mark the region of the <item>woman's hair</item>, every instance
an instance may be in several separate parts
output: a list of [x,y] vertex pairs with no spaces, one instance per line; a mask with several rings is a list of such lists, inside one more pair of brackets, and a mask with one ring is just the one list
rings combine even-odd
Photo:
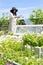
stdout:
[[[14,6],[10,11],[12,14],[16,16],[18,14],[16,14],[18,10],[18,8],[17,10]],[[15,13],[14,11],[15,9]]]
[[12,14],[16,16],[17,15],[15,11],[15,14],[14,11],[10,11]]

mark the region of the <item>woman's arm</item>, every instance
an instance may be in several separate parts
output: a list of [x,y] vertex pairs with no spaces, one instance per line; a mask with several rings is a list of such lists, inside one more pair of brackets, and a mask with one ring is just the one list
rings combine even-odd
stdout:
[[14,18],[20,18],[22,16],[14,16]]
[[10,17],[13,18],[20,18],[22,16],[15,16],[11,13],[10,12]]

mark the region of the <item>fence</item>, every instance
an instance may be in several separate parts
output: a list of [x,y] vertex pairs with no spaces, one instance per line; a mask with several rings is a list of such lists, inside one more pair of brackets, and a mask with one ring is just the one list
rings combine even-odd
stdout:
[[[31,32],[40,33],[43,31],[43,25],[17,25],[15,26],[16,32],[14,29],[13,32],[16,33],[14,34],[21,35],[27,32],[29,32],[33,33]],[[6,27],[9,28],[7,27],[9,26],[6,26],[2,27],[2,30],[5,28],[6,31]],[[8,28],[7,30],[8,32]]]
[[15,29],[16,27],[16,31],[15,34],[21,35],[27,32],[29,32],[33,33],[31,32],[40,33],[43,31],[43,25],[16,25]]

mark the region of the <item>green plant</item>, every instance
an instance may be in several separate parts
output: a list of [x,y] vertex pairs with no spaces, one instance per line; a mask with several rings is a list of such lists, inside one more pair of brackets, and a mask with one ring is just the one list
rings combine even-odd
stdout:
[[[7,58],[6,59],[2,61],[3,58],[1,60],[0,64],[4,65],[4,62],[6,62],[7,61],[7,59],[10,59],[11,61],[14,61],[19,63],[23,65],[23,64],[26,65],[27,62],[26,62],[27,60],[26,59],[27,57],[30,57],[30,55],[31,53],[29,53],[30,51],[30,50],[25,48],[23,52],[23,43],[21,41],[18,41],[14,39],[12,40],[12,39],[6,39],[6,40],[4,40],[1,42],[1,44],[0,44],[0,52],[2,52],[4,54],[4,58]],[[28,51],[29,50],[29,51]],[[26,58],[25,57],[26,57]],[[1,63],[2,62],[2,63]],[[26,62],[26,63],[25,63]]]
[[37,9],[39,10],[33,10],[31,15],[30,13],[30,20],[31,20],[33,24],[43,24],[43,13],[42,9]]
[[19,20],[17,19],[16,21],[18,25],[25,25],[25,23],[24,19]]
[[32,33],[28,33],[24,35],[22,39],[23,39],[23,44],[25,45],[29,44],[28,45],[36,47],[34,46],[41,46],[39,47],[43,46],[43,34],[37,35],[39,34],[34,33],[30,34]]
[[5,13],[3,13],[1,18],[0,19],[0,32],[2,30],[3,32],[3,29],[6,33],[8,31],[9,23],[9,16]]
[[0,31],[0,36],[3,35],[4,35],[4,31]]
[[14,35],[14,32],[10,32],[9,35]]
[[38,37],[38,46],[41,46],[39,47],[43,46],[43,34],[39,34],[41,35]]
[[[16,39],[10,39],[10,38],[8,38],[6,40],[4,40],[2,42],[0,42],[0,53],[2,53],[3,54],[3,56],[0,56],[0,65],[5,65],[6,62],[7,62],[7,59],[10,59],[12,62],[14,61],[15,62],[22,64],[22,65],[43,65],[43,58],[40,59],[40,58],[39,59],[35,57],[35,54],[33,54],[33,51],[31,51],[31,49],[27,47],[29,44],[30,46],[39,46],[39,41],[40,41],[40,44],[41,46],[43,45],[42,43],[43,41],[42,40],[43,40],[43,35],[42,34],[38,35],[34,33],[31,34],[31,33],[28,33],[28,34],[24,35],[22,39],[23,41],[20,41]],[[23,47],[25,48],[23,49]],[[29,39],[31,39],[29,40]],[[33,41],[35,41],[33,42]],[[33,44],[31,45],[31,44]],[[41,38],[41,39],[40,38]],[[35,39],[35,40],[34,40]],[[38,43],[38,44],[37,43]],[[26,46],[25,45],[26,45]],[[35,51],[36,52],[36,51]],[[33,56],[34,55],[34,56]]]
[[5,60],[0,57],[0,65],[5,65]]
[[33,34],[28,33],[24,35],[22,39],[23,39],[23,44],[26,45],[27,44],[33,46],[37,46],[38,44],[37,38],[37,34],[33,33]]

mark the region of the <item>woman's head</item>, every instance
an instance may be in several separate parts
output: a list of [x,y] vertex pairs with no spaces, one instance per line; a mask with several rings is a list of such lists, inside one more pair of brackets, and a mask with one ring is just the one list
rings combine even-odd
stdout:
[[16,15],[16,14],[18,10],[19,9],[14,8],[16,7],[11,7],[13,8],[9,11],[14,15]]

